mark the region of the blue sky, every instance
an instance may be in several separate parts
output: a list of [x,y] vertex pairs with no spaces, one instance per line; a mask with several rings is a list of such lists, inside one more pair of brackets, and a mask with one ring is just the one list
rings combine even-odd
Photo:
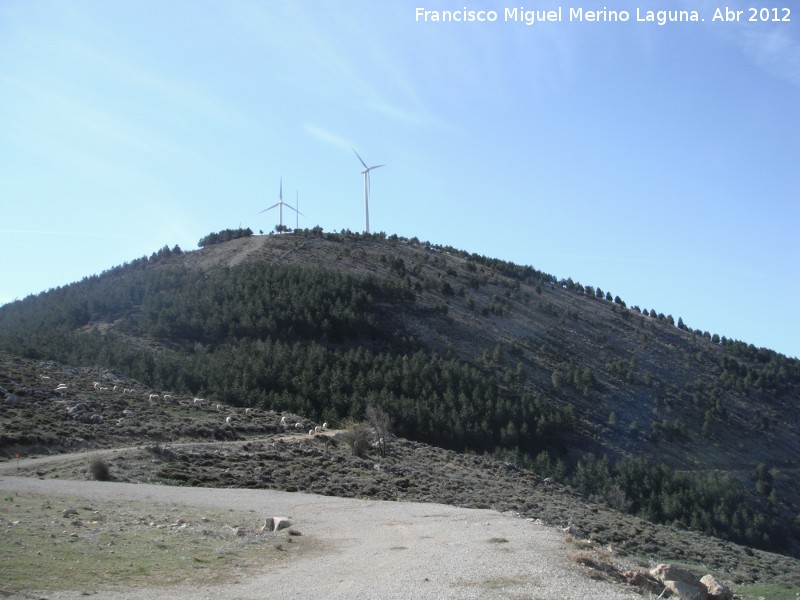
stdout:
[[[270,232],[279,220],[276,212],[258,213],[277,201],[281,177],[285,202],[301,204],[300,227],[364,230],[363,179],[351,146],[370,164],[387,164],[372,173],[370,230],[404,235],[519,263],[599,287],[636,305],[681,317],[690,326],[800,357],[798,194],[800,154],[800,6],[780,0],[774,4],[791,7],[790,22],[750,22],[745,2],[564,1],[536,3],[528,9],[562,8],[562,22],[504,22],[504,9],[524,5],[512,2],[310,1],[2,0],[0,12],[0,303],[69,283],[169,245],[191,250],[205,233],[241,226]],[[458,10],[497,10],[497,22],[418,23],[415,9]],[[702,22],[657,24],[637,21],[636,10],[697,10]],[[629,22],[569,22],[569,8],[603,9],[629,11]],[[716,7],[744,10],[739,22],[712,21]]]

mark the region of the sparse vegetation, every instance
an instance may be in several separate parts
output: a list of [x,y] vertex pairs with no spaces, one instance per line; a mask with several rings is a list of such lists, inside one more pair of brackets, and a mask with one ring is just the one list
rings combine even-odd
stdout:
[[[33,494],[18,494],[3,504],[3,515],[10,525],[0,540],[0,562],[4,565],[0,596],[30,589],[33,581],[37,589],[89,589],[98,591],[145,586],[186,584],[207,585],[223,583],[244,569],[263,565],[264,559],[282,560],[303,551],[303,543],[286,544],[281,552],[274,545],[289,534],[263,536],[258,534],[252,514],[206,510],[180,511],[177,507],[127,502],[99,501],[88,506],[68,497],[43,497]],[[231,523],[250,524],[250,535],[236,537],[230,534]],[[75,513],[63,517],[63,507],[75,506]]]
[[[301,414],[315,420],[362,419],[368,405],[385,412],[396,435],[480,455],[486,453],[572,481],[588,496],[665,523],[673,520],[753,545],[798,554],[800,499],[797,400],[800,390],[800,363],[774,352],[691,328],[654,309],[640,311],[604,290],[520,266],[414,240],[348,232],[325,234],[317,229],[288,236],[230,238],[230,244],[212,242],[193,254],[167,248],[92,278],[0,308],[0,348],[29,357],[112,370],[148,388],[206,397],[225,406]],[[112,428],[108,422],[89,428],[63,417],[44,426],[27,423],[28,409],[24,404],[10,407],[0,440],[0,450],[55,447],[63,434],[67,444],[101,444]],[[114,431],[115,437],[164,443],[173,438],[231,440],[272,430],[266,424],[225,427],[210,416],[169,429],[161,416],[146,422],[123,421]],[[631,455],[642,456],[644,485],[630,487],[621,478]],[[745,507],[728,515],[701,490],[709,486],[725,498],[734,497]],[[586,466],[591,452],[596,467],[607,456],[608,478]],[[89,398],[92,410],[108,418],[108,406]],[[189,483],[198,478],[174,470],[169,477]],[[759,464],[769,465],[767,472],[749,478]],[[731,473],[713,481],[712,469]]]
[[239,228],[237,229],[229,229],[223,230],[217,233],[211,233],[199,240],[198,246],[202,248],[203,247],[226,242],[235,239],[245,237],[249,237],[253,235],[253,231],[249,228],[244,229]]

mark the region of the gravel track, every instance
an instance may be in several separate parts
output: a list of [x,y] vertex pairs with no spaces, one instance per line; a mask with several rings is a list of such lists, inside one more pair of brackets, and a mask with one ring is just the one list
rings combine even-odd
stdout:
[[[199,587],[141,588],[96,595],[111,600],[149,600],[168,597],[172,600],[245,600],[269,597],[294,598],[376,598],[461,599],[494,598],[631,600],[643,597],[626,588],[591,579],[569,558],[576,550],[565,541],[562,532],[519,517],[490,510],[467,509],[437,504],[362,500],[265,490],[189,488],[152,485],[1,476],[0,490],[41,494],[49,497],[72,496],[98,501],[105,500],[165,503],[212,509],[251,511],[261,519],[271,516],[288,516],[311,550],[271,568],[265,567],[225,585]],[[85,599],[91,590],[41,591],[49,600]]]

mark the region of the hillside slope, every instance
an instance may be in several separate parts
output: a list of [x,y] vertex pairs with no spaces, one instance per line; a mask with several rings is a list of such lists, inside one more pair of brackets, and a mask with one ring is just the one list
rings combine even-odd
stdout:
[[[733,474],[761,513],[790,522],[800,511],[800,415],[800,363],[779,354],[689,328],[656,311],[630,307],[607,292],[514,264],[392,236],[328,235],[306,231],[293,235],[244,237],[191,252],[163,251],[80,282],[0,308],[0,346],[13,353],[69,363],[110,367],[156,388],[184,391],[229,404],[293,411],[324,421],[362,418],[367,405],[379,406],[388,413],[398,435],[458,450],[492,452],[542,471],[583,471],[582,492],[605,500],[616,496],[608,472],[617,461],[645,459],[681,471]],[[633,506],[662,520],[671,518],[669,511]],[[767,548],[776,542],[752,527],[746,541],[761,536]],[[622,504],[638,503],[629,488]],[[676,508],[674,518],[690,518]],[[751,524],[739,524],[742,535]]]
[[[680,524],[657,525],[588,501],[573,489],[502,460],[461,453],[391,436],[383,452],[369,445],[357,454],[352,443],[353,428],[348,431],[327,430],[313,435],[306,430],[316,423],[294,414],[194,402],[192,397],[176,393],[165,397],[141,383],[100,367],[70,367],[53,362],[25,359],[0,352],[0,394],[16,400],[0,405],[0,446],[5,454],[10,448],[24,449],[23,456],[0,462],[0,476],[30,477],[37,486],[61,482],[67,486],[84,485],[87,479],[168,486],[240,489],[313,493],[344,498],[432,503],[496,510],[560,528],[572,524],[564,538],[573,542],[579,556],[595,559],[586,563],[593,578],[609,578],[619,582],[619,569],[645,569],[663,561],[680,563],[698,574],[709,572],[733,586],[743,599],[752,600],[766,594],[750,586],[771,586],[773,599],[793,598],[800,581],[800,559],[754,549],[700,534]],[[11,533],[0,547],[17,573],[31,570],[20,564],[19,533]],[[30,536],[34,530],[52,548],[51,528],[60,533],[64,526],[47,514],[45,527],[23,528]],[[176,489],[147,492],[148,497],[186,495]],[[113,483],[96,492],[125,495]],[[36,566],[35,544],[23,544]],[[35,506],[52,510],[49,502],[35,501]],[[30,525],[31,514],[26,512],[22,520]],[[642,580],[626,578],[629,582],[642,585]],[[291,426],[297,421],[304,423],[302,429]],[[27,586],[30,576],[20,579]]]

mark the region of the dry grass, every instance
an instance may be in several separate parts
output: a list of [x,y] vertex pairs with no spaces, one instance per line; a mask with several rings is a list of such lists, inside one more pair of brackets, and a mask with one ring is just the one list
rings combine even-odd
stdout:
[[38,589],[77,590],[89,593],[135,586],[157,586],[187,583],[202,585],[232,580],[249,570],[278,561],[288,560],[304,551],[305,539],[285,532],[259,534],[257,516],[248,513],[223,512],[178,506],[143,505],[138,503],[105,501],[89,504],[85,500],[29,494],[12,494],[0,499],[0,518],[5,530],[0,538],[0,561],[3,565],[1,594],[31,589],[33,581]]

